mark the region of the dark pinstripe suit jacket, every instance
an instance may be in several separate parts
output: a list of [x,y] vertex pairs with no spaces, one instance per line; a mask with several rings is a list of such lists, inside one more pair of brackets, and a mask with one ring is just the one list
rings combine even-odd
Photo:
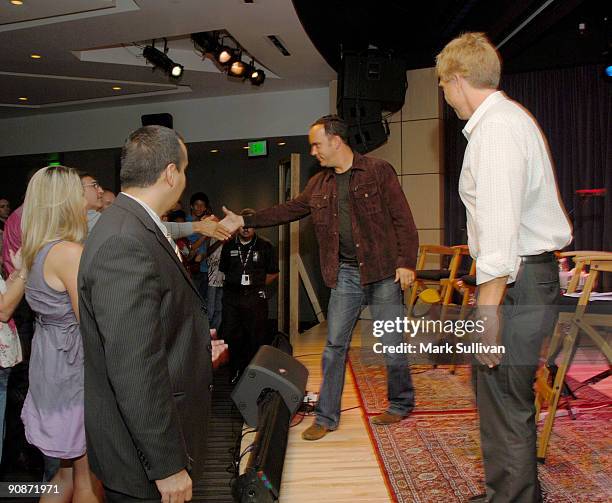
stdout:
[[210,386],[212,382],[211,348],[206,310],[197,291],[167,240],[143,207],[125,195],[119,195],[114,204],[104,212],[86,242],[80,265],[78,284],[81,334],[83,338],[85,358],[85,423],[90,467],[108,488],[140,498],[158,498],[159,494],[154,483],[187,467],[193,477],[201,472],[210,402]]

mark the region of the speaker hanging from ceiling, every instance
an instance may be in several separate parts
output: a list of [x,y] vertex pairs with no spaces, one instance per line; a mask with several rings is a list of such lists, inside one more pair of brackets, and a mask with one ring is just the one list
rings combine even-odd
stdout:
[[344,52],[338,78],[338,96],[337,105],[338,113],[349,125],[349,143],[353,149],[361,153],[367,153],[384,144],[387,140],[389,133],[388,125],[383,117],[383,112],[395,113],[401,109],[404,103],[407,88],[406,65],[404,60],[376,50],[369,50],[365,52]]

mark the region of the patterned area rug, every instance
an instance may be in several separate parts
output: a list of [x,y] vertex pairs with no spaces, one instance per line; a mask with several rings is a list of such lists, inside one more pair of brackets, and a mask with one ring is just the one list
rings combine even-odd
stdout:
[[[391,426],[383,427],[370,424],[370,430],[390,487],[398,503],[409,503],[465,502],[470,496],[483,492],[484,476],[480,454],[477,414],[467,413],[455,415],[440,414],[416,416]],[[612,502],[612,449],[609,435],[612,411],[581,413],[575,421],[568,418],[557,418],[545,465],[540,466],[540,479],[546,503]]]
[[[468,412],[476,412],[471,383],[471,370],[469,366],[457,366],[454,375],[450,373],[448,366],[433,368],[432,366],[421,365],[412,367],[413,382],[416,390],[416,404],[415,413],[428,413],[445,412],[449,413]],[[386,391],[386,373],[382,356],[358,349],[350,349],[349,359],[361,399],[367,414],[377,413],[387,408]],[[577,399],[571,399],[571,405],[575,407],[596,405],[602,403],[608,403],[611,399],[590,386],[585,386],[578,389],[580,383],[568,376],[565,380],[571,389],[577,389],[576,394]],[[564,402],[562,398],[560,409]]]
[[[370,433],[394,501],[404,503],[464,502],[471,496],[484,492],[484,475],[480,451],[478,421],[471,387],[470,366],[458,366],[453,376],[447,366],[437,368],[421,365],[412,367],[413,379],[416,391],[416,408],[413,416],[397,424],[385,427],[369,424]],[[545,503],[584,503],[612,501],[612,444],[610,437],[612,410],[607,408],[580,413],[575,420],[565,417],[557,417],[549,446],[545,465],[540,465],[539,472]],[[370,352],[352,349],[349,356],[351,370],[357,386],[362,405],[367,416],[377,413],[386,408],[386,374],[382,358]],[[580,382],[568,377],[566,382],[578,397],[570,401],[573,407],[592,407],[610,402],[610,398],[589,386],[580,387]]]

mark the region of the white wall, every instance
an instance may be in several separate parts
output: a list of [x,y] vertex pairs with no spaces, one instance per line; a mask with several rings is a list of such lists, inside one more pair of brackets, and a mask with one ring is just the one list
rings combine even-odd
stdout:
[[0,156],[121,147],[129,132],[139,127],[141,115],[152,113],[171,113],[174,119],[174,128],[182,134],[187,142],[299,135],[306,134],[308,127],[313,121],[329,112],[329,88],[314,89],[165,102],[46,114],[0,120]]

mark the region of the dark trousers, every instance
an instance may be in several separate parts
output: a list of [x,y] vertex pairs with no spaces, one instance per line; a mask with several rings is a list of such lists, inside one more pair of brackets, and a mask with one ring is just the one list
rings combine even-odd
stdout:
[[473,375],[480,420],[480,432],[488,501],[492,503],[536,503],[542,501],[537,473],[535,409],[533,385],[543,338],[552,333],[556,318],[554,304],[559,293],[558,270],[556,262],[552,261],[538,264],[522,263],[515,283],[508,287],[502,310],[503,322],[502,342],[506,352],[500,365],[492,370],[482,366],[475,366]]
[[21,413],[29,385],[29,360],[31,348],[31,343],[34,331],[33,324],[34,315],[25,299],[22,300],[13,315],[21,342],[23,357],[23,361],[11,369],[7,388],[5,424],[5,439],[2,458],[5,465],[38,473],[43,468],[43,460],[39,451],[28,443],[25,436]]
[[197,288],[199,293],[204,301],[204,305],[207,305],[208,291],[208,272],[199,272],[192,275],[192,279]]
[[229,346],[230,356],[230,365],[232,373],[244,371],[261,346],[266,344],[270,344],[271,340],[267,329],[268,307],[266,299],[261,297],[259,292],[264,290],[252,288],[236,290],[225,287],[223,299],[222,326],[222,337]]

